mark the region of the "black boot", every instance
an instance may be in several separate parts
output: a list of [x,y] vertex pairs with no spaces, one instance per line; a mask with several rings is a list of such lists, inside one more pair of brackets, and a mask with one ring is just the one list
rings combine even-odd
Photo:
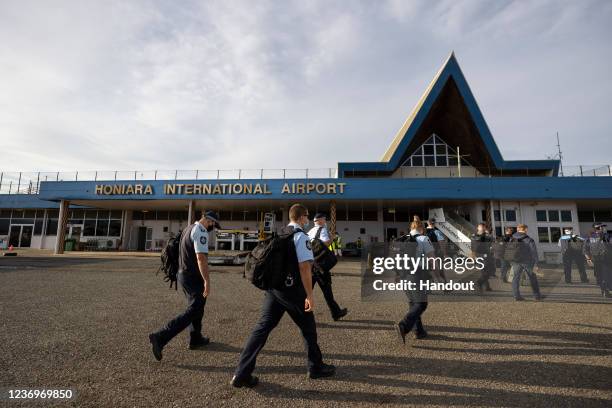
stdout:
[[318,367],[313,369],[309,369],[308,373],[308,377],[312,379],[324,378],[325,377],[330,377],[334,375],[337,368],[333,365],[323,363]]

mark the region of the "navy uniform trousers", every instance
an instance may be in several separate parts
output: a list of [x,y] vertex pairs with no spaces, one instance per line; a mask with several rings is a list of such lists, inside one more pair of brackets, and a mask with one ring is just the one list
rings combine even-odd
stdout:
[[336,317],[340,314],[341,308],[335,300],[332,288],[332,281],[330,272],[322,272],[313,274],[313,290],[316,284],[318,284],[324,296],[326,302],[330,310],[332,317]]
[[572,264],[575,263],[578,269],[581,282],[585,283],[588,282],[586,271],[586,262],[583,253],[569,253],[567,252],[562,255],[564,270],[565,283],[571,283]]
[[246,344],[241,354],[235,374],[238,378],[248,378],[254,370],[257,356],[265,344],[270,333],[277,325],[286,311],[301,331],[307,351],[308,368],[312,370],[322,366],[322,356],[318,345],[315,319],[313,312],[305,312],[304,307],[305,296],[303,288],[290,290],[268,290],[264,299],[261,316]]
[[187,299],[187,307],[185,311],[167,323],[166,326],[156,333],[164,345],[168,343],[173,338],[188,327],[189,327],[191,341],[196,341],[201,338],[202,322],[206,300],[203,296],[203,281],[200,275],[195,276],[178,272],[177,278]]

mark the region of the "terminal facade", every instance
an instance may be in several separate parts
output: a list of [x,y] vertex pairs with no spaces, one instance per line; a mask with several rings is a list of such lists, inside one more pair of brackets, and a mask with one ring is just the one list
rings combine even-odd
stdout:
[[[342,162],[329,171],[303,171],[298,175],[292,170],[262,171],[255,175],[236,171],[229,177],[195,172],[171,179],[159,179],[157,172],[144,176],[134,173],[134,177],[97,177],[87,180],[76,177],[72,180],[39,179],[25,191],[0,195],[0,245],[46,249],[63,252],[67,238],[82,249],[160,250],[167,239],[198,217],[202,210],[211,209],[221,214],[223,229],[241,232],[240,243],[234,239],[233,246],[222,245],[223,249],[247,249],[264,226],[270,233],[288,222],[288,208],[297,201],[307,205],[311,213],[324,212],[332,229],[341,235],[344,243],[360,240],[364,243],[387,241],[406,233],[413,214],[425,218],[436,216],[443,233],[452,241],[463,242],[478,222],[488,223],[493,234],[500,235],[504,227],[526,223],[542,254],[558,252],[557,242],[565,226],[583,235],[589,234],[592,222],[612,222],[612,179],[609,168],[572,177],[564,174],[559,160],[530,160],[510,161],[503,159],[455,57],[452,53],[430,84],[380,160],[375,162]],[[6,192],[7,181],[0,180],[0,192]],[[222,242],[229,232],[218,234]]]

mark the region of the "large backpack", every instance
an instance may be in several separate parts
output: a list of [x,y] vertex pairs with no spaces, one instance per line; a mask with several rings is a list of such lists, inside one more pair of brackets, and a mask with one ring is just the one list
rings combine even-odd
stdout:
[[299,270],[294,241],[293,237],[295,233],[304,233],[303,231],[289,230],[285,230],[280,234],[266,239],[260,242],[247,256],[243,276],[250,281],[253,285],[262,290],[275,289],[282,289],[286,287],[286,282],[291,281],[296,282],[299,274]]
[[505,243],[505,248],[503,254],[503,259],[508,262],[523,262],[527,261],[529,256],[527,244],[523,242],[527,237],[527,236],[520,238],[516,238],[512,237],[509,242]]
[[320,238],[321,232],[324,227],[319,227],[314,239],[311,242],[311,247],[313,252],[314,258],[314,262],[322,271],[327,272],[331,270],[337,263],[337,258],[335,254],[326,246]]
[[169,282],[171,289],[173,285],[177,291],[177,277],[179,266],[179,259],[180,245],[182,233],[180,230],[176,236],[170,238],[161,253],[160,260],[161,258],[161,264],[156,274],[163,271],[165,282]]

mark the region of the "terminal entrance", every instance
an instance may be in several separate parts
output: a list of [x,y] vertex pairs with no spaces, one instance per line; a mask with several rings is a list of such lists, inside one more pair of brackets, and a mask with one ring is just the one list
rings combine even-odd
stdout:
[[18,247],[31,247],[31,241],[34,225],[11,225],[9,235],[9,246]]

